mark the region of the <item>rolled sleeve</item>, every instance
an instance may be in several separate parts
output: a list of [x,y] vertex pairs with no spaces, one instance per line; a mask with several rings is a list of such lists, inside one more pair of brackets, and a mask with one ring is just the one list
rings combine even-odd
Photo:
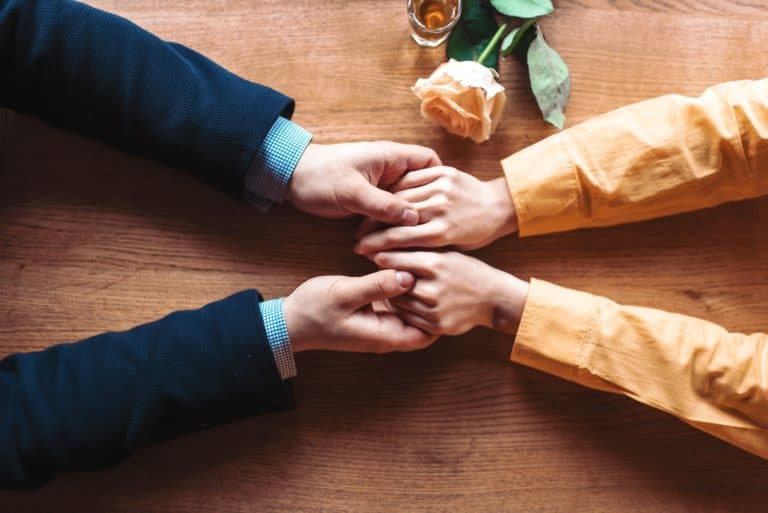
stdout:
[[581,226],[579,181],[575,167],[567,153],[563,134],[556,134],[503,160],[502,164],[509,186],[519,225],[520,237],[570,230]]
[[[584,359],[589,346],[597,313],[594,295],[562,287],[540,280],[532,279],[526,304],[511,355],[511,360],[566,379],[597,388],[606,389],[600,382],[595,382],[591,374],[582,372],[585,366]],[[607,390],[619,392],[613,386]]]

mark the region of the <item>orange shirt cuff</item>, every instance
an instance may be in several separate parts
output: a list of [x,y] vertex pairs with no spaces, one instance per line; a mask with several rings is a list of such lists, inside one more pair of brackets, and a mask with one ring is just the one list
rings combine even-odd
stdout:
[[519,233],[520,237],[563,231],[578,228],[580,224],[580,203],[579,184],[575,168],[566,151],[564,134],[560,133],[543,140],[506,158],[501,162],[511,193],[519,224]]
[[594,375],[587,368],[589,350],[598,317],[596,297],[591,294],[562,287],[537,279],[531,279],[528,296],[510,357],[513,361],[586,386],[610,392],[621,393],[622,389]]

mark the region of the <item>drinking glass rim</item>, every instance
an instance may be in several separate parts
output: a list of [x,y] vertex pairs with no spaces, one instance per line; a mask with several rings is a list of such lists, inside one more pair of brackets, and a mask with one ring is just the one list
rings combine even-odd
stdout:
[[407,0],[408,14],[410,19],[417,24],[419,28],[429,34],[440,34],[453,28],[457,23],[461,16],[462,0],[457,0],[457,10],[459,11],[458,15],[448,24],[438,29],[430,29],[424,25],[410,8],[410,7],[414,2],[414,0]]

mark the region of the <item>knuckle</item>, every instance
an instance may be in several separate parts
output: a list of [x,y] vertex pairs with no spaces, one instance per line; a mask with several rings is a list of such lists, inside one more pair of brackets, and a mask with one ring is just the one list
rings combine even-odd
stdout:
[[[449,236],[449,226],[447,223],[443,222],[440,227],[438,231],[433,238],[436,243],[440,245],[447,245],[450,239]],[[442,259],[439,259],[440,264],[442,265]]]
[[441,165],[434,168],[433,169],[436,174],[437,174],[438,178],[438,180],[442,180],[443,178],[447,176],[448,171],[449,167]]
[[431,301],[436,301],[437,297],[436,288],[431,285],[427,285],[420,291],[420,295],[427,299]]
[[446,214],[449,211],[450,203],[449,199],[446,193],[440,192],[434,196],[434,204],[432,208],[435,213],[442,215]]
[[392,244],[396,244],[401,242],[402,240],[402,236],[400,232],[396,230],[388,230],[385,237],[387,243]]
[[426,262],[427,266],[432,269],[435,270],[439,267],[441,259],[441,255],[437,253],[432,253],[427,257]]
[[439,196],[441,196],[446,199],[450,193],[452,186],[450,179],[446,177],[442,177],[436,181],[436,187]]

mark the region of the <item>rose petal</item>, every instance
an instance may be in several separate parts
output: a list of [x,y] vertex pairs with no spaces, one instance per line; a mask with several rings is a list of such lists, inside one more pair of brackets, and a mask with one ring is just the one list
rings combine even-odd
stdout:
[[422,100],[421,109],[422,115],[436,124],[444,127],[448,132],[471,139],[477,143],[487,140],[496,128],[500,120],[505,102],[504,88],[495,81],[493,73],[486,67],[472,61],[456,61],[452,59],[436,68],[428,79],[418,79],[411,90]]

